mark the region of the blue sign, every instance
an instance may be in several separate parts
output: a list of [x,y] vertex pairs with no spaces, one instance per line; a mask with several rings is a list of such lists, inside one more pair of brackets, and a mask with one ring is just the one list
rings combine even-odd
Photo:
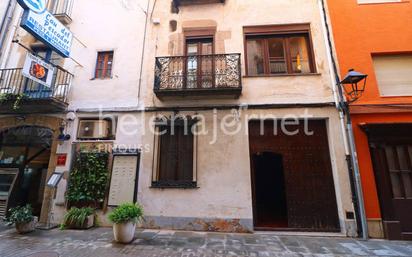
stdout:
[[[72,43],[73,35],[71,31],[67,28],[57,19],[50,12],[46,11],[39,13],[34,12],[29,9],[25,9],[22,19],[21,23],[21,27],[48,46],[53,50],[62,56],[66,58],[70,56],[70,52]],[[35,0],[25,0],[31,2]],[[42,2],[40,1],[34,1],[37,2]]]
[[47,8],[47,1],[45,0],[17,0],[18,3],[25,9],[29,9],[35,12],[36,13],[43,13]]

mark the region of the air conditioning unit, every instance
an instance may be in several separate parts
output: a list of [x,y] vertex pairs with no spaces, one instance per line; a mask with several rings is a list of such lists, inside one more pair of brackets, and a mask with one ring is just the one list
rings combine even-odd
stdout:
[[82,120],[79,122],[78,139],[109,139],[111,136],[111,122],[106,120]]

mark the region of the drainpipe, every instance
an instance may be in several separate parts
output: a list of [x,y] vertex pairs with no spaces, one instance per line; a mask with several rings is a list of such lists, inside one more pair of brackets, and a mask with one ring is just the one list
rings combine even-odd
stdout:
[[[143,37],[142,42],[143,43],[142,48],[141,56],[140,69],[139,75],[138,90],[138,105],[140,105],[140,100],[142,81],[143,69],[145,53],[146,45],[147,30],[148,26],[149,18],[150,17],[152,16],[149,16],[150,4],[150,0],[147,0],[147,4],[146,11],[144,11],[146,17],[145,21]],[[156,0],[155,0],[154,5],[156,2]]]
[[14,10],[16,5],[15,0],[9,0],[7,7],[1,22],[0,29],[0,60],[1,60],[3,52],[2,51],[8,31],[9,31],[10,24],[12,20]]
[[324,0],[318,0],[319,2],[320,12],[322,17],[323,31],[325,36],[327,52],[329,52],[328,61],[330,67],[332,88],[335,100],[336,106],[339,112],[339,117],[344,141],[346,160],[349,173],[352,196],[352,200],[355,212],[358,234],[362,239],[367,240],[368,238],[368,231],[366,215],[364,204],[363,193],[361,183],[360,174],[355,143],[351,118],[348,104],[345,99],[341,86],[337,65],[333,52],[332,40],[328,23]]

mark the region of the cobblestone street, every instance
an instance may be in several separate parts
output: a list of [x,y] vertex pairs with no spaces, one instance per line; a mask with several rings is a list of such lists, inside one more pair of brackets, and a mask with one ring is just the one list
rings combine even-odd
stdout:
[[280,236],[272,234],[230,234],[183,232],[148,230],[138,231],[136,240],[132,244],[126,245],[114,244],[111,228],[97,228],[86,231],[75,231],[71,230],[61,231],[57,229],[50,231],[37,231],[31,234],[20,236],[12,229],[0,231],[0,257],[23,257],[42,252],[48,252],[50,255],[42,254],[34,256],[56,256],[67,257],[71,256],[82,257],[104,257],[131,256],[160,257],[164,256],[177,257],[241,256],[359,256],[412,256],[412,242],[399,242],[379,240],[362,241],[345,238],[324,238],[312,237]]

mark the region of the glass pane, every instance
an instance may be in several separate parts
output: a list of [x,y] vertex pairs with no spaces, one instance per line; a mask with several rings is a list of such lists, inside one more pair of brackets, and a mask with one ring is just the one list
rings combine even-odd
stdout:
[[399,161],[400,170],[406,170],[408,169],[408,165],[407,158],[408,158],[406,154],[406,150],[404,146],[397,146],[396,149]]
[[287,68],[285,56],[284,45],[284,39],[282,38],[270,38],[272,39],[268,39],[269,56],[270,68],[270,73],[273,74],[278,74],[287,73]]
[[289,38],[289,44],[292,61],[292,68],[294,73],[311,73],[310,66],[307,40],[305,36],[301,36],[299,37],[293,37]]
[[209,55],[213,54],[213,44],[212,42],[208,42],[206,43],[202,43],[202,53],[200,54],[205,55]]
[[213,57],[209,55],[207,56],[202,56],[198,58],[201,58],[200,62],[201,64],[201,87],[204,88],[209,88],[213,87]]
[[196,43],[190,43],[188,44],[187,45],[187,52],[189,56],[192,55],[197,55],[198,53],[198,44]]
[[401,187],[401,183],[399,175],[401,173],[396,172],[392,172],[390,173],[392,189],[394,199],[395,198],[402,198],[404,197],[402,193]]
[[0,174],[0,197],[7,197],[12,184],[14,179],[16,175],[14,174]]
[[405,192],[405,196],[408,198],[412,198],[412,186],[411,173],[407,172],[402,174],[402,178],[404,186]]
[[393,148],[389,146],[385,147],[386,158],[389,170],[391,171],[396,170],[395,162],[395,158]]
[[257,75],[264,74],[264,68],[263,47],[263,41],[258,39],[254,40],[247,40],[247,59],[248,71],[248,75]]
[[198,57],[196,56],[188,56],[187,61],[187,88],[196,88],[197,86],[197,73],[198,61]]

